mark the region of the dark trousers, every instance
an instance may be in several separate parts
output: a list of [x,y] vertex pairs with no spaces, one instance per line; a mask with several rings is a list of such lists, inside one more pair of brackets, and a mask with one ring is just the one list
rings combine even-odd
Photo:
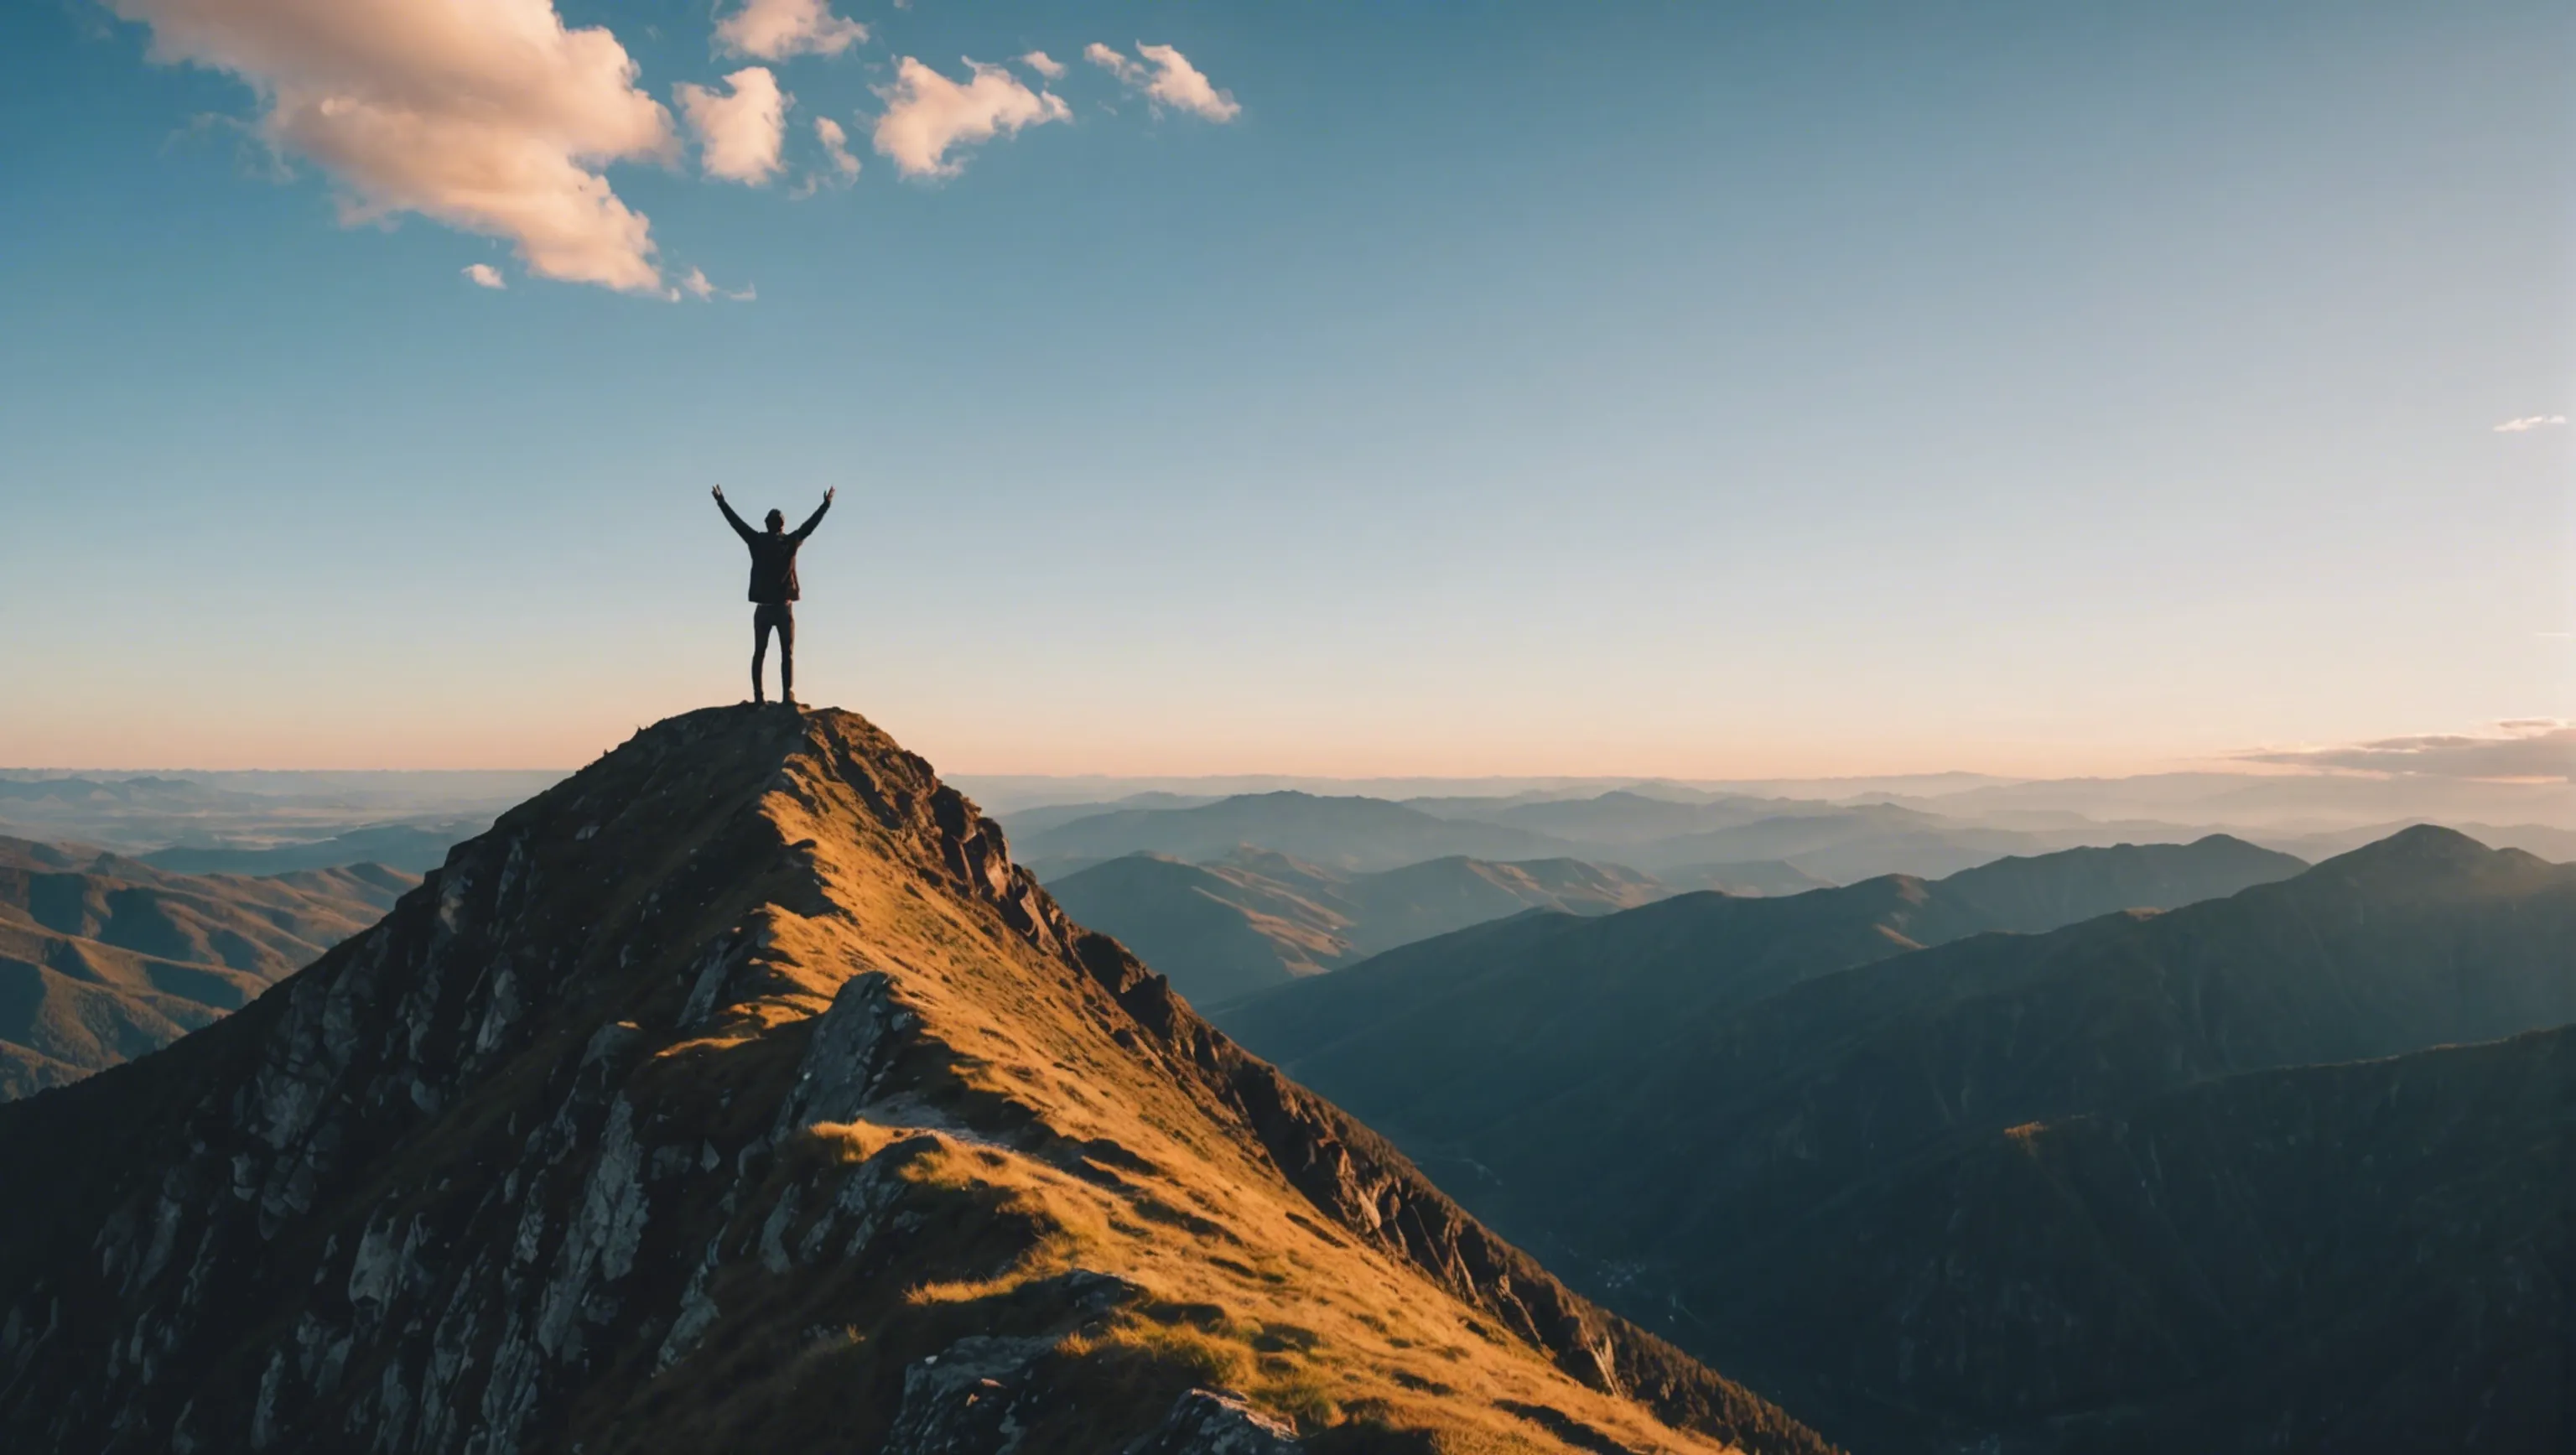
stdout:
[[793,653],[795,630],[792,606],[787,603],[757,603],[754,620],[755,644],[751,667],[754,702],[763,701],[762,679],[769,634],[774,629],[779,639],[781,700],[793,700]]

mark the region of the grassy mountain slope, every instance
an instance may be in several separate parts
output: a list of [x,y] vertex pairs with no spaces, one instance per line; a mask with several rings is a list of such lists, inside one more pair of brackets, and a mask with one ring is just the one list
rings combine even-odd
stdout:
[[1289,1451],[1823,1450],[1796,1421],[1576,1296],[1458,1210],[1378,1137],[1217,1034],[1113,941],[1074,924],[1008,855],[997,829],[917,760],[854,715],[741,708],[699,711],[652,727],[464,845],[387,919],[235,1015],[155,1056],[0,1110],[0,1167],[48,1169],[33,1195],[0,1201],[0,1443],[31,1448],[460,1451],[930,1450],[1258,1455]]
[[155,1049],[233,1009],[373,921],[418,879],[371,864],[262,879],[170,874],[134,860],[74,847],[0,838],[0,1098],[22,1096]]

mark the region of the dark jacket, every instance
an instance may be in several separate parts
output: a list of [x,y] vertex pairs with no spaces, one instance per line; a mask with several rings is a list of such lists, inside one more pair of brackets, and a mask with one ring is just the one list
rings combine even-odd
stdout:
[[800,600],[800,589],[795,562],[798,547],[819,525],[830,505],[828,498],[796,531],[776,533],[756,530],[741,519],[721,497],[717,502],[728,522],[750,548],[752,561],[747,600],[758,604],[782,603]]

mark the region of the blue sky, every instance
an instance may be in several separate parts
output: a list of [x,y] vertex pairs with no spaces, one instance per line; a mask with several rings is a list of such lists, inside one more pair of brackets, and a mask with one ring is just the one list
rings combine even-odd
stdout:
[[[698,149],[604,165],[621,203],[649,218],[657,267],[757,298],[690,302],[530,276],[510,244],[415,215],[344,226],[331,168],[257,144],[263,100],[232,74],[146,59],[147,28],[67,0],[0,12],[0,597],[0,763],[63,766],[527,766],[578,763],[643,721],[744,693],[743,561],[705,492],[800,514],[830,485],[841,503],[806,551],[800,688],[870,715],[952,771],[1785,774],[2136,771],[2264,748],[2576,716],[2576,514],[2566,426],[2495,429],[2576,405],[2576,118],[2564,100],[2576,22],[2565,5],[1034,5],[837,3],[868,41],[766,63],[792,97],[782,175],[763,187],[707,178]],[[947,153],[956,175],[912,180],[870,141],[904,56],[958,80],[1036,48],[1067,64],[1061,79],[1010,72],[1068,116]],[[711,45],[723,5],[562,5],[568,26],[608,26],[656,102],[746,65]],[[1168,44],[1241,108],[1222,122],[1153,104],[1081,51]],[[819,115],[842,124],[863,171],[800,199]],[[259,11],[291,0],[129,0],[129,13]]]

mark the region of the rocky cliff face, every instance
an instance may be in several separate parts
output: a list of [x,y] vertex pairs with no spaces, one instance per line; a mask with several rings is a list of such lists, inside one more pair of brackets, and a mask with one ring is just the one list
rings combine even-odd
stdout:
[[1576,1296],[1455,1208],[1374,1135],[1222,1038],[1114,942],[1068,921],[969,804],[860,718],[736,708],[699,712],[653,727],[464,845],[387,919],[227,1020],[133,1065],[0,1109],[0,1158],[14,1190],[0,1210],[0,1442],[13,1448],[433,1452],[764,1450],[1264,1452],[1291,1449],[1822,1450],[1797,1422]]

